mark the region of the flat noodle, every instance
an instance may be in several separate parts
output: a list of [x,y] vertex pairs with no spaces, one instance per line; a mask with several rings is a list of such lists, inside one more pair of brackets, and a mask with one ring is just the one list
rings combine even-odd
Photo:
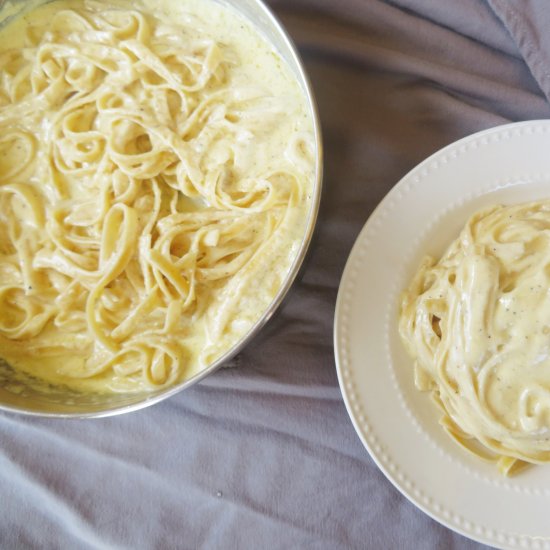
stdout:
[[[74,382],[75,387],[127,391],[154,390],[182,380],[226,351],[255,322],[276,292],[293,258],[305,223],[312,173],[310,121],[288,124],[295,116],[304,117],[297,85],[295,107],[284,97],[273,96],[258,83],[233,76],[240,60],[231,48],[172,20],[126,6],[87,1],[50,4],[47,17],[34,17],[35,24],[25,28],[25,47],[0,52],[0,355],[16,366],[46,378]],[[271,134],[287,134],[289,142],[270,148]]]
[[510,475],[524,468],[527,463],[550,462],[550,350],[549,346],[550,320],[550,200],[510,206],[495,206],[475,213],[440,260],[425,258],[407,290],[402,295],[399,330],[406,348],[415,361],[415,379],[417,388],[431,392],[442,413],[441,423],[449,434],[465,448],[484,459],[494,461],[502,475]]

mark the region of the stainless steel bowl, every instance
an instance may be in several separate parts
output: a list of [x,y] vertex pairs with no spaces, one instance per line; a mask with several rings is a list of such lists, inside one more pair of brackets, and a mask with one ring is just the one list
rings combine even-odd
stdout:
[[[84,418],[109,416],[138,410],[172,396],[211,374],[246,346],[272,316],[279,306],[295,279],[303,261],[313,234],[320,200],[322,180],[322,149],[321,132],[317,109],[309,81],[295,47],[282,25],[261,0],[223,0],[219,3],[231,5],[248,18],[276,49],[297,79],[306,97],[314,126],[315,142],[315,180],[307,223],[300,249],[278,293],[261,317],[241,340],[216,361],[194,376],[172,387],[153,393],[131,394],[90,394],[80,393],[65,387],[46,384],[40,380],[28,377],[23,381],[19,375],[16,379],[10,366],[0,360],[0,410],[39,416]],[[24,8],[26,0],[0,0],[0,27]]]

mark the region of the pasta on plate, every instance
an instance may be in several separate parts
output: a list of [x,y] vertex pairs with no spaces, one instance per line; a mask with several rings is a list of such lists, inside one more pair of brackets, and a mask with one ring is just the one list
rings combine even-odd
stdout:
[[201,370],[237,342],[258,319],[278,291],[302,240],[313,178],[312,126],[303,93],[278,56],[245,20],[229,9],[205,2],[114,3],[58,0],[28,12],[0,30],[0,355],[14,367],[54,382],[63,382],[84,390],[139,391],[172,385]]
[[441,424],[455,440],[479,456],[496,461],[501,472],[507,475],[527,463],[550,462],[550,200],[525,204],[491,207],[475,213],[439,261],[427,256],[402,297],[399,326],[401,337],[409,353],[415,359],[415,382],[418,389],[430,391],[443,414]]

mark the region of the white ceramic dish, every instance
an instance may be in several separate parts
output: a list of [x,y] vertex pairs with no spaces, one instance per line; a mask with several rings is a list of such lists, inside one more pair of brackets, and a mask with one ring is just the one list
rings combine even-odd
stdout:
[[550,549],[550,465],[532,467],[512,478],[503,478],[494,466],[470,455],[450,439],[438,424],[438,412],[427,394],[419,392],[414,386],[412,362],[402,348],[397,329],[399,295],[410,279],[425,253],[439,255],[458,233],[471,213],[483,206],[498,203],[510,204],[550,196],[550,121],[530,121],[498,127],[469,136],[437,152],[410,172],[396,185],[370,217],[357,239],[349,258],[341,281],[336,308],[334,337],[336,362],[340,385],[349,414],[360,438],[376,463],[392,483],[417,506],[442,524],[470,538],[501,548]]

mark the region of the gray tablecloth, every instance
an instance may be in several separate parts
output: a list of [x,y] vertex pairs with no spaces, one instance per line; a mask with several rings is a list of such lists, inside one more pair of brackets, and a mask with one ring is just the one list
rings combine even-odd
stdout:
[[284,0],[271,2],[300,48],[316,92],[323,125],[326,157],[324,195],[317,233],[305,271],[280,312],[236,360],[237,368],[224,369],[174,398],[140,412],[110,419],[79,421],[37,419],[0,414],[0,548],[387,548],[466,549],[480,546],[437,524],[409,503],[378,470],[357,437],[346,412],[337,383],[332,343],[333,314],[339,281],[354,239],[374,207],[400,178],[425,157],[445,145],[472,132],[511,121],[550,117],[550,4],[545,0]]

